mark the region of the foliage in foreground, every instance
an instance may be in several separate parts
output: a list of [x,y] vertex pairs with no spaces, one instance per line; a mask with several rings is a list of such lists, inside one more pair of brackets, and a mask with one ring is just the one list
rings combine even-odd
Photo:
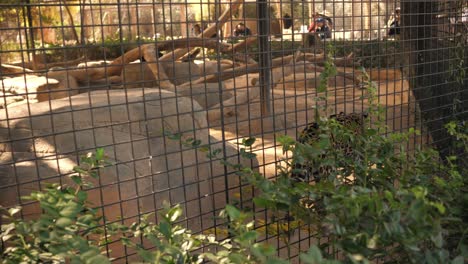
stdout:
[[[468,203],[466,180],[455,165],[456,158],[452,157],[441,165],[434,150],[420,151],[410,156],[403,148],[395,153],[394,145],[403,146],[411,134],[404,134],[382,137],[373,128],[366,128],[362,134],[353,134],[340,124],[331,120],[321,119],[320,124],[325,132],[317,145],[306,145],[298,143],[287,137],[279,138],[285,151],[291,151],[295,159],[306,159],[332,167],[332,172],[314,185],[289,178],[289,168],[284,168],[282,175],[273,181],[250,169],[226,162],[225,164],[239,169],[238,174],[262,192],[254,200],[256,206],[271,209],[276,225],[288,223],[289,228],[280,231],[262,230],[281,237],[287,245],[294,232],[306,232],[314,238],[328,237],[328,241],[319,243],[300,255],[303,263],[366,263],[378,259],[383,263],[464,263],[467,256],[467,216],[466,207]],[[83,166],[74,168],[77,173],[71,177],[76,186],[70,187],[48,185],[43,192],[34,192],[27,198],[38,202],[43,212],[38,220],[24,221],[18,218],[20,208],[10,208],[4,216],[9,223],[2,226],[2,241],[6,245],[3,255],[3,263],[64,263],[110,263],[103,251],[109,235],[120,234],[125,245],[136,249],[142,260],[148,263],[201,263],[206,260],[218,263],[288,263],[278,258],[275,248],[264,243],[256,243],[261,230],[256,230],[250,213],[241,211],[229,204],[220,216],[228,219],[230,238],[220,241],[213,235],[193,234],[188,230],[176,224],[182,215],[181,206],[166,207],[156,224],[149,222],[147,217],[129,227],[117,224],[102,226],[103,220],[87,201],[87,193],[82,189],[91,186],[86,177],[97,177],[99,168],[105,165],[102,149],[93,154],[83,158]],[[347,137],[353,146],[356,157],[343,156],[329,143],[332,137]],[[448,129],[466,145],[468,139],[458,128],[448,124]],[[155,247],[150,251],[131,239],[142,236]],[[243,141],[245,147],[241,153],[246,159],[255,157],[245,149],[255,143],[254,138]],[[197,141],[190,139],[183,144],[209,151]],[[353,184],[343,180],[347,176],[354,176]],[[217,250],[201,252],[201,248]]]
[[[85,188],[92,186],[87,177],[98,178],[98,170],[105,165],[103,149],[99,149],[95,154],[90,154],[82,158],[82,166],[73,168],[76,174],[71,177],[75,186],[62,187],[56,184],[48,184],[43,191],[32,192],[30,196],[24,198],[38,203],[43,211],[39,218],[35,220],[26,221],[16,217],[22,209],[18,207],[4,210],[2,215],[7,224],[2,225],[1,239],[5,246],[2,255],[2,263],[87,263],[94,264],[110,263],[111,259],[105,255],[105,247],[109,237],[120,233],[122,243],[136,250],[144,263],[199,263],[208,260],[218,263],[286,263],[275,257],[276,253],[275,249],[268,245],[255,242],[259,235],[254,229],[254,224],[249,214],[240,211],[233,206],[228,205],[220,216],[229,219],[231,238],[217,241],[214,235],[195,235],[188,230],[176,224],[181,217],[183,212],[180,206],[169,207],[167,204],[160,215],[158,224],[150,223],[148,215],[128,227],[123,225],[114,223],[103,226],[103,219],[99,216],[98,211],[90,206]],[[141,244],[133,242],[133,238],[145,237],[155,249],[150,251],[145,249]],[[203,247],[216,247],[217,251],[213,252],[196,253]]]

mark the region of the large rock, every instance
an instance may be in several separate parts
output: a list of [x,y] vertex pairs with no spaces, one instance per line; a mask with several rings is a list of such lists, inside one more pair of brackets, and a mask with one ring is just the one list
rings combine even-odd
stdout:
[[198,65],[192,62],[178,62],[169,61],[165,62],[161,62],[161,64],[170,81],[174,84],[179,85],[187,82],[191,80],[197,80],[200,76],[200,69]]
[[100,61],[86,61],[78,64],[77,67],[80,68],[89,68],[98,67],[102,66],[103,67],[107,65],[112,63],[112,61],[102,60],[98,60]]
[[[101,177],[89,191],[93,204],[103,208],[102,212],[109,221],[120,219],[133,219],[142,214],[152,212],[160,208],[165,199],[173,204],[180,203],[185,207],[185,215],[190,228],[196,231],[212,227],[213,216],[227,203],[226,189],[230,189],[232,194],[239,191],[239,179],[228,170],[229,175],[225,175],[225,169],[218,160],[210,159],[203,153],[182,146],[179,141],[164,136],[162,132],[182,133],[184,138],[194,138],[211,144],[212,149],[225,149],[225,155],[233,164],[238,162],[237,150],[235,146],[210,137],[205,112],[197,103],[187,98],[178,96],[171,92],[152,89],[133,89],[127,91],[121,90],[99,91],[32,105],[23,105],[9,109],[8,114],[0,111],[0,189],[0,201],[3,206],[10,206],[23,203],[20,197],[40,188],[40,184],[51,182],[69,183],[68,177],[81,156],[98,148],[102,147],[113,165],[101,170]],[[37,206],[30,205],[24,208],[25,216],[39,213]],[[249,160],[246,164],[251,165]]]
[[157,83],[153,73],[145,61],[142,63],[133,63],[124,65],[124,66],[121,72],[121,79],[124,88],[137,88],[150,87],[154,87]]
[[[53,78],[48,78],[44,76],[39,76],[30,74],[26,74],[20,77],[7,78],[0,80],[0,90],[7,96],[3,102],[0,102],[0,109],[13,102],[19,101],[20,97],[24,99],[35,100],[37,99],[37,92],[41,90],[47,89],[48,86],[55,86],[59,84],[59,81]],[[16,96],[15,100],[8,100],[8,95]]]
[[53,80],[54,82],[49,81],[48,83],[42,86],[37,89],[37,100],[40,102],[69,97],[75,95],[79,93],[79,86],[76,79],[72,76],[68,74],[66,70],[61,70],[55,71],[51,71],[46,74],[46,76],[49,80]]
[[[201,83],[199,84],[194,84],[189,86],[181,87],[177,87],[177,94],[186,97],[190,98],[198,103],[203,109],[208,109],[218,104],[220,104],[220,100],[224,101],[229,99],[233,97],[234,93],[226,90],[224,84],[212,83]],[[220,96],[220,90],[221,92],[221,99]]]
[[207,75],[214,74],[221,71],[221,72],[234,67],[232,61],[224,60],[219,61],[215,60],[217,61],[205,61],[204,63],[198,64],[198,66],[200,70],[200,75],[202,76]]
[[[125,65],[122,70],[121,74],[121,78],[125,88],[133,88],[154,87],[156,84],[156,79],[153,73],[149,67],[147,62],[142,63],[138,62]],[[161,62],[161,64],[170,81],[174,84],[179,85],[188,81],[198,79],[200,76],[200,68],[195,63],[191,62],[176,62],[168,61],[166,62]]]

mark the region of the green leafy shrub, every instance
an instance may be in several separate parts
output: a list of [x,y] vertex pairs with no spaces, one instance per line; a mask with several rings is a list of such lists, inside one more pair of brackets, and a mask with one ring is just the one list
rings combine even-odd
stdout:
[[[437,152],[429,148],[410,152],[405,148],[410,137],[416,132],[412,130],[406,133],[394,133],[388,136],[382,136],[383,125],[378,122],[381,110],[373,97],[374,89],[370,83],[368,91],[371,118],[365,123],[360,133],[355,133],[355,128],[345,126],[332,119],[322,117],[317,119],[321,134],[315,143],[299,143],[286,136],[278,137],[284,152],[291,152],[293,157],[286,167],[280,169],[279,177],[274,180],[265,179],[262,175],[247,168],[243,170],[244,179],[260,190],[260,195],[254,199],[255,204],[277,213],[275,219],[286,219],[275,221],[296,222],[288,225],[294,229],[284,230],[284,237],[298,231],[305,232],[300,226],[312,226],[313,232],[309,232],[309,236],[318,240],[326,236],[328,241],[317,245],[326,257],[340,259],[347,263],[378,261],[382,263],[463,263],[468,256],[467,245],[468,219],[466,211],[467,200],[466,168],[458,168],[457,157],[452,156],[445,163],[440,160]],[[330,172],[316,183],[300,182],[291,178],[291,169],[297,161],[306,161],[318,168],[325,167],[330,168]],[[352,150],[352,156],[333,144],[332,141],[346,142]],[[460,127],[449,123],[448,128],[461,139],[466,139],[466,133],[460,132]]]
[[401,45],[399,41],[391,40],[361,40],[357,41],[347,40],[333,40],[329,42],[333,45],[335,51],[335,55],[339,57],[348,55],[352,52],[356,60],[360,62],[363,67],[370,68],[399,68],[403,63],[401,53]]
[[[171,207],[166,204],[160,214],[159,223],[155,224],[148,221],[149,215],[144,216],[138,223],[134,223],[129,227],[116,223],[105,225],[97,210],[89,206],[87,194],[82,188],[93,186],[86,178],[90,177],[97,178],[99,169],[105,165],[103,149],[98,149],[95,154],[88,154],[81,159],[83,165],[74,168],[76,174],[70,177],[75,184],[71,187],[63,187],[56,184],[50,184],[42,191],[32,192],[30,196],[24,198],[37,202],[43,211],[38,219],[27,221],[15,217],[22,209],[17,207],[2,211],[2,216],[7,223],[2,225],[1,239],[5,246],[2,252],[2,263],[88,263],[93,264],[110,263],[110,259],[105,255],[104,248],[107,242],[107,238],[112,235],[120,235],[122,243],[127,246],[136,249],[138,254],[145,263],[201,263],[205,261],[211,261],[217,263],[286,263],[276,258],[276,249],[265,244],[255,242],[259,235],[254,229],[254,223],[250,214],[242,212],[233,206],[228,205],[219,217],[228,219],[230,238],[218,241],[214,235],[193,234],[188,230],[176,224],[182,215],[182,208],[178,206]],[[132,238],[143,237],[151,243],[152,250],[146,249],[143,245],[133,242]],[[193,147],[200,147],[200,142],[189,138],[184,144]],[[217,251],[199,253],[198,249],[207,247],[216,247]],[[245,153],[249,157],[253,156],[249,153]]]
[[100,241],[102,239],[103,229],[97,210],[89,206],[87,193],[81,188],[91,184],[83,177],[97,177],[97,170],[104,165],[103,159],[103,150],[98,150],[96,154],[83,157],[84,166],[75,168],[76,174],[70,178],[76,183],[75,187],[63,187],[56,184],[48,184],[43,191],[32,192],[29,196],[25,198],[38,203],[43,212],[37,220],[25,221],[15,217],[20,211],[19,207],[9,209],[3,216],[8,223],[2,226],[1,238],[6,247],[2,255],[3,263],[62,263],[66,261],[70,263],[111,263],[101,252]]

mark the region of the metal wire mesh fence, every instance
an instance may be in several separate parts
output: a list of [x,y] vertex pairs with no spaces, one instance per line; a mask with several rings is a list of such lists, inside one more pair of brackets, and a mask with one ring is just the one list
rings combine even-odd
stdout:
[[[221,224],[216,217],[226,204],[233,203],[243,207],[251,206],[253,191],[244,185],[233,169],[220,163],[222,159],[254,168],[269,178],[275,178],[281,160],[288,157],[277,142],[279,134],[296,138],[306,125],[315,120],[317,104],[327,104],[327,110],[322,115],[358,113],[366,112],[368,107],[365,72],[376,88],[376,96],[383,109],[388,133],[415,128],[423,132],[408,143],[410,150],[426,144],[434,144],[442,153],[449,154],[454,141],[442,127],[451,119],[466,120],[468,100],[467,77],[468,7],[465,1],[452,0],[442,1],[347,0],[325,1],[220,1],[93,0],[63,1],[8,0],[0,3],[0,82],[2,96],[0,102],[0,194],[2,207],[22,205],[22,218],[34,218],[42,211],[37,205],[20,198],[48,183],[55,182],[66,184],[81,156],[102,147],[113,165],[105,168],[95,186],[88,190],[90,198],[108,223],[117,222],[128,224],[137,221],[142,215],[160,210],[164,201],[184,206],[185,225],[195,232],[214,230]],[[313,242],[310,237],[300,233],[289,237],[289,247],[276,235],[265,231],[263,239],[277,246],[279,254],[293,260]],[[220,157],[208,157],[167,136],[180,134],[186,140],[200,142],[221,153]],[[108,255],[121,262],[129,262],[136,253],[117,243],[107,244]],[[249,137],[258,138],[251,150],[257,155],[255,160],[243,160],[239,155],[241,141]],[[327,99],[318,103],[316,99],[326,95],[317,89],[329,61],[336,65],[336,74],[326,79]],[[256,216],[268,226],[266,211],[257,211]]]

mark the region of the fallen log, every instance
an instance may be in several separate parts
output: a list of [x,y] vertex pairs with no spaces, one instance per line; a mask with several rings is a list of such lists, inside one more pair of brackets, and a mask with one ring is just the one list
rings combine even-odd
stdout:
[[197,48],[192,51],[186,54],[182,57],[179,59],[183,62],[187,62],[195,60],[195,59],[198,55],[199,53],[200,55],[201,49],[199,48]]
[[50,63],[43,60],[34,59],[34,61],[29,62],[25,62],[15,63],[11,65],[34,70],[47,70],[56,67],[69,67],[74,66],[84,61],[85,57],[80,57],[80,58],[73,60],[64,61],[60,62],[50,62]]
[[5,77],[12,77],[29,73],[33,73],[33,71],[27,68],[22,67],[13,65],[5,64],[0,64],[0,76]]
[[[174,60],[174,57],[172,53],[168,53],[160,58],[156,55],[162,50],[168,50],[176,48],[189,47],[189,48],[202,46],[212,48],[221,45],[223,51],[228,49],[230,46],[224,43],[220,43],[215,39],[190,38],[180,39],[158,42],[151,44],[146,44],[129,51],[114,60],[109,64],[103,67],[95,68],[81,68],[69,69],[68,73],[81,83],[88,83],[111,76],[121,75],[120,74],[124,65],[139,59],[144,58],[154,68],[160,61],[165,61]],[[153,74],[162,80],[166,77],[164,73],[160,76],[159,72],[155,67]],[[181,49],[185,52],[185,49]],[[165,81],[163,84],[167,84]]]
[[[212,24],[212,25],[207,28],[196,37],[201,38],[210,38],[219,31],[217,30],[221,28],[231,17],[237,10],[243,1],[244,0],[234,0],[230,5],[220,16],[217,20],[217,23]],[[180,49],[175,49],[173,52],[172,56],[173,60],[176,60],[183,56],[188,52],[192,52],[190,50]],[[166,54],[166,55],[161,58],[167,59],[163,57],[170,55],[171,54]]]
[[[259,82],[257,77],[252,77],[249,81],[249,85],[244,86],[240,89],[236,89],[235,96],[223,101],[223,102],[212,107],[208,111],[208,121],[214,121],[218,120],[222,117],[220,110],[222,106],[224,115],[229,116],[235,114],[237,105],[245,104],[259,97],[260,93],[260,89]],[[311,64],[303,62],[296,62],[292,59],[289,64],[279,67],[272,69],[272,87],[275,87],[283,77],[305,68],[306,70],[311,71]]]
[[257,64],[257,61],[256,61],[249,56],[248,54],[242,53],[236,53],[232,55],[234,61],[239,62],[245,64]]
[[[216,82],[225,80],[237,77],[245,74],[254,73],[258,73],[259,69],[258,63],[252,63],[248,64],[229,69],[219,73],[212,74],[205,76],[203,76],[197,80],[193,81],[190,83],[185,83],[181,86],[186,86],[191,84],[196,84],[206,82]],[[301,61],[302,57],[303,58],[299,52],[298,53],[284,57],[278,58],[272,61],[272,68],[278,68],[285,67],[293,62]],[[310,70],[314,70],[317,68],[321,71],[325,70],[310,63],[307,67]]]
[[[205,30],[196,38],[188,38],[157,42],[153,44],[147,44],[129,51],[124,54],[105,67],[92,69],[76,69],[70,70],[67,72],[79,82],[89,83],[93,81],[120,74],[122,70],[123,65],[139,59],[144,58],[156,78],[161,81],[159,83],[160,87],[165,88],[170,90],[174,89],[174,85],[169,81],[166,74],[160,64],[160,62],[167,61],[174,61],[183,56],[194,47],[219,48],[223,51],[232,50],[231,45],[221,43],[216,39],[207,39],[202,36],[210,36],[216,33],[219,28],[230,19],[232,13],[236,11],[243,0],[235,0],[230,6],[218,19],[217,23],[209,27]],[[159,58],[157,55],[162,50],[173,50],[173,51]]]

